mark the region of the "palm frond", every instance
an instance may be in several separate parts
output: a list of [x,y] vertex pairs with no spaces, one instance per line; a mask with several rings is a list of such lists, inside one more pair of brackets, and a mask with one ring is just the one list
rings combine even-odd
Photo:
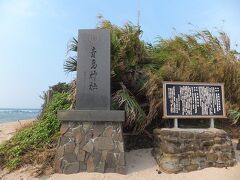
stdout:
[[133,127],[133,132],[139,132],[143,130],[148,125],[147,121],[147,117],[144,111],[139,104],[133,95],[131,95],[131,92],[122,84],[123,89],[117,91],[113,98],[113,101],[117,103],[119,107],[123,107],[126,113],[126,117],[125,126],[128,127]]
[[67,72],[73,72],[77,70],[77,58],[75,57],[69,57],[64,63],[64,71]]
[[234,125],[235,124],[239,124],[240,122],[240,111],[232,110],[228,111],[230,112],[230,117],[232,120]]
[[70,39],[69,45],[68,43],[67,53],[70,52],[77,52],[78,46],[78,40],[77,39],[73,37],[71,41]]

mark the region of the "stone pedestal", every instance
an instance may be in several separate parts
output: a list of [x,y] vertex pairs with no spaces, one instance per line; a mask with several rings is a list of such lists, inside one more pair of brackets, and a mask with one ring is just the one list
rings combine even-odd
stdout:
[[[60,112],[58,115],[59,119],[62,120],[61,130],[61,134],[57,148],[57,152],[55,160],[55,171],[58,173],[63,173],[68,174],[82,172],[93,172],[108,173],[106,172],[125,174],[125,164],[124,147],[122,135],[122,126],[120,120],[123,121],[124,119],[124,112],[120,111],[79,111],[70,111]],[[116,118],[111,120],[114,116]],[[93,120],[95,117],[95,121]]]
[[154,142],[155,146],[152,152],[154,157],[158,164],[161,171],[168,173],[172,173],[187,172],[201,169],[209,167],[224,167],[233,166],[236,162],[233,148],[232,143],[226,132],[222,130],[218,129],[183,129],[175,128],[169,129],[166,128],[162,129],[154,129]]

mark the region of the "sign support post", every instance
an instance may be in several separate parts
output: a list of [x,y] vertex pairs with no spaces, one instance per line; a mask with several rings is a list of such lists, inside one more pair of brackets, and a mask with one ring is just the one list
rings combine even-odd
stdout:
[[210,121],[210,128],[214,128],[214,118],[211,118]]
[[176,118],[174,118],[174,128],[178,128],[178,119]]

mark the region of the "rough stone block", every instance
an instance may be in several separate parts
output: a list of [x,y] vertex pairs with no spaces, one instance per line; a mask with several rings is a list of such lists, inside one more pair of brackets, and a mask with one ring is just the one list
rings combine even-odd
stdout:
[[207,158],[207,161],[212,162],[216,162],[218,158],[218,155],[214,153],[208,153],[206,154]]
[[80,161],[84,161],[85,159],[85,151],[81,149],[80,149],[77,154],[77,160]]
[[199,166],[198,164],[192,164],[185,167],[185,168],[188,172],[198,170]]
[[112,150],[114,149],[114,145],[113,141],[111,137],[100,137],[96,138],[94,142],[94,146],[96,150]]
[[[65,130],[66,132],[61,135],[59,139],[55,161],[55,171],[59,173],[63,173],[70,174],[68,173],[87,172],[98,172],[103,173],[108,172],[119,173],[124,174],[125,170],[124,146],[123,144],[121,123],[117,122],[64,122]],[[66,127],[69,129],[66,131]]]
[[95,168],[93,158],[90,156],[87,161],[87,172],[94,172]]
[[104,162],[100,161],[96,167],[96,172],[103,173],[105,172],[105,160]]
[[72,162],[74,163],[70,163],[66,165],[63,171],[63,173],[68,174],[78,173],[79,171],[79,162]]
[[92,153],[94,146],[92,141],[88,141],[88,142],[83,148],[83,150],[89,153]]
[[66,144],[65,145],[65,153],[73,153],[75,149],[75,143],[72,141],[71,141]]
[[163,128],[165,129],[154,129],[154,148],[152,153],[156,160],[159,166],[160,170],[169,173],[187,172],[201,169],[209,167],[222,167],[233,166],[236,161],[234,158],[234,153],[231,141],[224,130],[212,129],[171,129]]
[[107,126],[109,127],[106,127],[103,133],[103,137],[112,137],[113,129],[113,127],[111,126]]

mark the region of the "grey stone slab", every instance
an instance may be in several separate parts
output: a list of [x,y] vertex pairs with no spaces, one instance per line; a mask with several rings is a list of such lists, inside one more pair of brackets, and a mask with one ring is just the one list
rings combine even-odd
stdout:
[[110,92],[110,36],[110,30],[102,29],[94,29],[90,30],[79,30],[78,43],[78,51],[77,74],[77,86],[76,105],[76,109],[87,110],[87,109],[96,110],[110,110],[110,103],[111,99]]
[[58,119],[61,121],[106,121],[119,122],[123,122],[125,119],[125,112],[123,111],[117,111],[99,110],[72,110],[68,111],[58,111]]
[[94,146],[96,150],[112,150],[114,149],[114,145],[113,141],[111,137],[97,137],[94,141]]

